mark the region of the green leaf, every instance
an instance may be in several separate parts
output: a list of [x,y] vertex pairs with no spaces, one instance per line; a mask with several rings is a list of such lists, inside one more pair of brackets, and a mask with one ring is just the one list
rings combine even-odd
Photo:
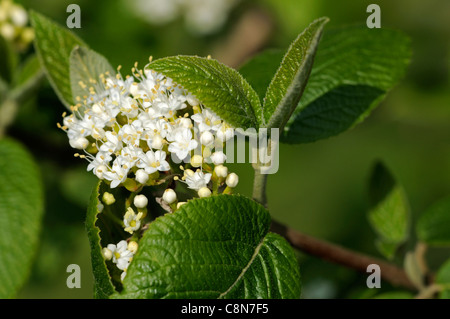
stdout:
[[19,105],[28,99],[33,96],[45,77],[44,72],[40,65],[38,58],[34,54],[25,60],[25,61],[20,67],[20,68],[13,79],[13,88],[11,92],[11,98],[15,100]]
[[234,127],[243,129],[252,128],[258,129],[262,123],[262,111],[260,102],[257,94],[244,78],[235,70],[228,67],[215,60],[193,56],[177,56],[160,59],[155,61],[150,64],[149,68],[161,73],[169,77],[193,94],[207,107],[211,109],[226,121]]
[[26,85],[27,82],[32,81],[34,77],[43,72],[39,61],[36,55],[31,55],[23,62],[18,71],[15,75],[13,81],[13,86],[16,87],[24,85]]
[[88,46],[73,33],[66,28],[59,25],[42,15],[32,11],[30,14],[31,22],[34,28],[35,34],[35,48],[42,66],[43,66],[50,83],[63,104],[68,108],[73,104],[73,99],[71,90],[70,73],[70,56],[71,52],[75,46]]
[[[108,298],[112,294],[120,287],[120,274],[116,268],[108,269],[102,254],[102,248],[112,243],[116,244],[124,238],[128,237],[124,232],[122,227],[114,222],[114,218],[122,219],[125,211],[125,197],[122,193],[122,189],[110,189],[108,185],[99,181],[92,193],[87,212],[86,223],[86,228],[91,250],[91,260],[94,277],[94,297],[100,299]],[[105,205],[101,202],[100,198],[106,191],[114,195],[116,201],[115,205]]]
[[347,27],[325,32],[319,46],[309,80],[301,100],[287,124],[282,136],[282,141],[289,143],[308,143],[333,136],[351,128],[365,119],[374,107],[376,107],[389,90],[402,78],[409,62],[411,53],[409,38],[400,32],[384,29],[369,29],[365,27]]
[[375,296],[374,299],[413,299],[414,297],[414,296],[411,292],[403,291],[392,291],[390,292],[386,292]]
[[257,93],[260,98],[260,101],[262,101],[271,82],[277,71],[280,66],[280,63],[285,53],[278,49],[268,49],[257,55],[253,57],[243,65],[239,69],[240,74],[245,78],[254,89]]
[[25,148],[17,142],[4,138],[0,143],[0,262],[0,298],[12,298],[25,283],[29,275],[33,259],[37,248],[43,212],[43,193],[41,177],[39,170],[31,156]]
[[409,233],[410,218],[409,205],[405,193],[401,185],[399,185],[391,174],[383,164],[378,162],[375,166],[372,174],[369,187],[370,207],[368,218],[371,225],[378,235],[379,239],[377,243],[380,252],[388,258],[391,259],[399,246],[407,240]]
[[173,213],[159,218],[152,222],[140,241],[138,251],[129,267],[123,284],[125,288],[117,298],[249,298],[299,298],[301,289],[298,264],[292,249],[282,237],[269,232],[270,216],[264,207],[245,197],[233,195],[220,195],[207,198],[192,200]]
[[[107,72],[112,76],[114,76],[116,72],[105,57],[90,49],[76,46],[72,51],[70,57],[70,78],[72,95],[74,99],[73,103],[77,103],[75,99],[77,96],[81,97],[89,95],[88,87],[91,86],[92,81],[98,82],[101,75]],[[86,86],[85,90],[80,86],[80,82],[83,82]]]
[[435,283],[441,285],[442,285],[443,289],[440,293],[439,297],[442,299],[450,299],[450,260],[447,260],[440,268],[437,273],[435,279]]
[[419,239],[424,242],[430,245],[450,245],[450,197],[447,197],[435,203],[422,214],[416,224],[416,232]]
[[286,123],[297,106],[305,88],[311,71],[316,53],[324,26],[330,20],[327,18],[320,18],[311,23],[297,38],[291,45],[284,57],[279,68],[271,82],[267,90],[264,100],[263,110],[266,127],[283,129]]

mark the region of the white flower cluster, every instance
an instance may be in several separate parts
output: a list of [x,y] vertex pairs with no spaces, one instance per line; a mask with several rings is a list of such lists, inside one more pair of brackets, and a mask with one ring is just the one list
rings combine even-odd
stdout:
[[[177,183],[185,183],[188,188],[194,191],[193,197],[207,197],[213,194],[230,193],[238,182],[238,176],[234,173],[229,173],[224,164],[226,157],[223,151],[226,141],[234,136],[234,130],[211,110],[201,105],[197,99],[171,79],[149,69],[139,70],[135,66],[132,70],[134,76],[121,77],[120,73],[114,77],[108,74],[100,75],[100,81],[91,80],[89,84],[79,83],[86,92],[85,96],[77,98],[80,102],[73,107],[71,115],[63,114],[63,125],[58,124],[68,135],[70,145],[84,153],[74,155],[85,159],[89,162],[87,170],[92,171],[98,178],[108,182],[111,188],[123,186],[132,192],[124,210],[123,219],[116,220],[130,236],[116,244],[112,243],[103,249],[104,258],[113,262],[122,272],[122,280],[137,248],[137,243],[144,227],[150,220],[147,216],[148,197],[140,193],[147,186],[161,186],[161,207],[173,212],[186,202],[179,202],[173,185]],[[112,194],[104,192],[101,200],[106,206],[115,204],[116,200]],[[167,184],[172,186],[164,190]]]
[[203,163],[223,164],[226,159],[223,149],[225,141],[235,135],[233,129],[212,111],[201,106],[196,98],[170,79],[152,70],[137,71],[133,68],[135,76],[124,79],[119,75],[112,77],[107,75],[103,76],[101,83],[89,88],[83,83],[79,83],[90,93],[76,105],[72,107],[73,114],[68,115],[64,114],[63,126],[59,125],[68,135],[70,145],[74,148],[83,150],[85,154],[74,154],[89,161],[88,171],[92,170],[98,178],[109,181],[112,189],[131,179],[141,185],[152,185],[161,174],[167,174],[176,163],[187,162],[197,171],[186,169],[182,178],[191,189],[198,191],[209,183],[212,174],[203,172]]
[[[151,23],[156,24],[164,24],[176,19],[179,15],[184,15],[185,22],[190,31],[200,35],[213,33],[219,29],[225,22],[231,10],[240,0],[134,0],[131,3],[136,14]],[[130,3],[127,0],[128,7]]]
[[18,50],[24,50],[34,38],[34,32],[32,28],[27,26],[28,20],[28,15],[25,9],[21,6],[17,4],[10,0],[0,0],[0,35],[6,40],[14,44]]
[[118,245],[112,244],[107,245],[107,247],[103,248],[102,253],[106,260],[111,260],[119,269],[123,271],[121,275],[121,281],[125,278],[128,267],[133,258],[133,257],[137,250],[138,245],[135,241],[131,241],[127,244],[126,240],[123,240],[116,244]]

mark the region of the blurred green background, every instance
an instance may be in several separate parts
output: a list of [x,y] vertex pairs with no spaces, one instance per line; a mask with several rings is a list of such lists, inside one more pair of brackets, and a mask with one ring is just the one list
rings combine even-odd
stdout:
[[[374,234],[367,221],[367,182],[372,166],[378,158],[384,161],[406,189],[414,219],[433,202],[450,193],[450,87],[449,78],[450,56],[450,0],[398,0],[394,1],[314,0],[240,0],[230,11],[223,26],[208,34],[197,34],[188,29],[183,17],[162,25],[150,24],[130,8],[135,0],[82,1],[68,0],[24,0],[17,2],[46,15],[64,25],[69,14],[65,8],[74,2],[81,6],[81,29],[74,30],[88,45],[108,58],[113,65],[123,65],[123,74],[138,60],[143,67],[151,54],[154,58],[182,54],[210,55],[236,68],[251,55],[267,47],[285,47],[314,19],[323,16],[330,17],[329,27],[347,24],[364,24],[368,15],[365,10],[370,3],[380,4],[382,14],[382,27],[402,30],[412,38],[413,59],[406,77],[364,123],[341,135],[312,144],[298,145],[281,145],[280,168],[277,174],[269,176],[268,191],[269,209],[274,218],[300,231],[379,257],[374,245]],[[92,276],[88,241],[84,228],[85,211],[91,190],[96,181],[93,174],[86,172],[86,163],[74,158],[65,134],[55,127],[64,109],[47,82],[35,100],[22,106],[15,122],[7,133],[26,144],[40,164],[46,186],[46,209],[40,245],[29,282],[19,294],[18,298],[92,298]],[[357,298],[380,292],[366,290],[365,275],[298,253],[302,274],[304,298]],[[238,192],[250,195],[253,175],[251,165],[235,164],[230,167],[241,176]],[[73,263],[81,266],[82,284],[80,289],[69,289],[66,285],[66,267]],[[436,248],[429,253],[431,266],[450,256],[450,251]],[[382,290],[389,289],[388,284],[382,283]]]

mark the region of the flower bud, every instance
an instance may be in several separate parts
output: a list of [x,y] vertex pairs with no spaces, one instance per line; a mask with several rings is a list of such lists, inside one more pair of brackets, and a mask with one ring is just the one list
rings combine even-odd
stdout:
[[133,82],[130,86],[129,91],[133,96],[137,95],[138,91],[139,91],[138,84],[135,82]]
[[146,196],[141,194],[140,195],[136,195],[134,198],[134,205],[138,208],[145,208],[147,206],[148,202],[148,200]]
[[115,203],[115,199],[113,194],[106,192],[103,194],[102,201],[107,205],[113,205],[111,204]]
[[134,254],[137,252],[138,248],[138,243],[135,241],[130,241],[128,244],[127,249]]
[[203,160],[202,156],[198,155],[194,155],[194,157],[193,155],[190,161],[190,164],[194,167],[200,167],[202,165],[203,161]]
[[161,136],[157,135],[152,139],[151,146],[151,148],[156,149],[162,149],[164,143],[164,139]]
[[102,254],[105,259],[107,260],[111,260],[113,256],[112,252],[111,250],[107,248],[103,248],[102,250]]
[[231,127],[224,123],[218,130],[217,133],[217,137],[220,141],[224,142],[228,140],[234,136],[234,131]]
[[205,187],[203,187],[198,190],[198,196],[201,198],[203,198],[211,196],[211,192],[209,188]]
[[239,179],[238,175],[234,173],[231,173],[227,176],[226,181],[226,185],[229,187],[233,188],[237,186]]
[[214,141],[214,137],[212,133],[208,131],[206,131],[202,133],[200,137],[200,141],[202,145],[208,146],[212,145]]
[[183,205],[187,203],[188,202],[178,202],[177,205],[177,209],[178,209]]
[[228,168],[222,165],[216,165],[214,169],[215,174],[220,178],[226,178],[228,174]]
[[214,152],[210,157],[210,158],[215,165],[219,165],[224,163],[226,159],[226,155],[221,151],[216,151],[218,152]]
[[175,191],[173,189],[167,188],[169,189],[166,189],[162,197],[162,198],[166,203],[170,205],[170,204],[174,203],[177,199],[177,197]]
[[89,141],[84,137],[80,137],[75,139],[69,140],[69,142],[70,146],[77,149],[84,149],[89,145]]
[[27,12],[21,6],[15,5],[11,7],[10,15],[11,21],[17,26],[22,27],[26,25],[28,20]]
[[189,176],[193,176],[194,175],[194,171],[190,170],[192,169],[187,169],[184,171],[184,175],[185,177]]
[[144,184],[148,181],[149,177],[149,176],[145,171],[144,169],[140,169],[136,171],[135,176],[135,180],[140,183],[143,184]]

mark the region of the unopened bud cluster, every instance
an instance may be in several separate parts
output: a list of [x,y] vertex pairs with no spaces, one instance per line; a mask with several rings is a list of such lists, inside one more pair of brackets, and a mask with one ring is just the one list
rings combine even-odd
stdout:
[[34,38],[34,32],[32,28],[28,26],[28,15],[26,11],[22,6],[15,3],[11,0],[0,0],[0,36],[13,45],[16,50],[21,51],[25,50]]

